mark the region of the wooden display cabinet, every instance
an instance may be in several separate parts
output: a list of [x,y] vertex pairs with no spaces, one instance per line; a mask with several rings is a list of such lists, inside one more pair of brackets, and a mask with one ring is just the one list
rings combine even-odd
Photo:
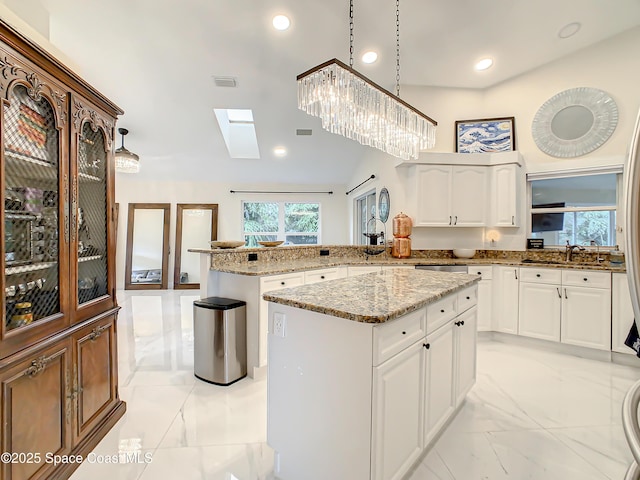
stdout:
[[0,20],[0,191],[4,207],[0,212],[0,267],[4,273],[0,278],[0,291],[4,292],[0,330],[0,411],[2,416],[1,449],[15,456],[32,454],[31,462],[2,463],[0,467],[2,480],[67,478],[79,464],[73,463],[54,465],[45,461],[45,454],[87,455],[123,414],[126,406],[119,398],[117,384],[117,304],[115,295],[114,146],[115,122],[121,110],[44,50]]

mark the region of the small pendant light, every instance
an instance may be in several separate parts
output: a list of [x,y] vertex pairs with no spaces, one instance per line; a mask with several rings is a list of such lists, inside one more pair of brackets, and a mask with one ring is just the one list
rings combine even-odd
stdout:
[[129,173],[138,173],[140,169],[140,165],[139,156],[125,148],[124,143],[124,137],[129,133],[127,129],[123,128],[119,128],[118,131],[122,136],[122,146],[115,150],[115,168],[116,172]]

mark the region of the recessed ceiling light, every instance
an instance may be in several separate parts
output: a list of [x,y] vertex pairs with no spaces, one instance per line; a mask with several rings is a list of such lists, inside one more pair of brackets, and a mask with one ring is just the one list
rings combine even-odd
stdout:
[[369,64],[373,63],[377,60],[378,56],[376,52],[372,51],[368,51],[362,55],[362,60],[364,63]]
[[485,58],[478,61],[475,65],[475,70],[480,71],[486,70],[486,69],[490,68],[493,64],[493,60],[490,58]]
[[276,15],[273,19],[272,23],[273,23],[274,28],[281,31],[288,29],[290,25],[290,21],[288,17],[284,15]]
[[286,155],[287,151],[285,147],[279,146],[280,147],[275,147],[273,151],[274,154],[279,157],[282,157]]
[[577,22],[573,22],[564,26],[559,30],[558,35],[559,38],[564,39],[568,38],[574,35],[579,31],[581,27],[581,23]]

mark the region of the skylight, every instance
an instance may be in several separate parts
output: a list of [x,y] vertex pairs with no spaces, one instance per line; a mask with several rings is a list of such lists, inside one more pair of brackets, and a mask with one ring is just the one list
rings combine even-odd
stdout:
[[231,158],[235,158],[256,159],[260,158],[252,111],[249,109],[214,109],[215,114],[228,151]]

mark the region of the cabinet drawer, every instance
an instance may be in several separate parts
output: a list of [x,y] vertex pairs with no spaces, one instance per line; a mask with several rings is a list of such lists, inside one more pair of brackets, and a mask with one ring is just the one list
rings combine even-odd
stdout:
[[261,293],[272,291],[278,289],[299,286],[304,284],[304,272],[297,273],[287,274],[261,278]]
[[304,283],[309,284],[321,282],[340,278],[344,277],[340,268],[336,267],[337,268],[330,268],[318,270],[313,270],[304,272]]
[[611,274],[608,272],[599,272],[584,270],[562,270],[562,282],[563,286],[580,286],[596,288],[604,288],[611,289]]
[[477,304],[478,287],[475,285],[458,292],[457,298],[457,313],[459,314],[467,310]]
[[542,268],[520,268],[520,282],[552,284],[561,284],[562,280],[562,270],[558,269]]
[[452,294],[427,306],[427,333],[431,333],[446,323],[457,315],[457,295]]
[[480,275],[484,281],[485,280],[492,279],[492,273],[493,269],[492,266],[476,266],[470,265],[472,266],[468,266],[468,274]]
[[375,326],[373,330],[373,365],[377,366],[389,359],[422,338],[426,335],[426,310],[422,308],[397,319]]

